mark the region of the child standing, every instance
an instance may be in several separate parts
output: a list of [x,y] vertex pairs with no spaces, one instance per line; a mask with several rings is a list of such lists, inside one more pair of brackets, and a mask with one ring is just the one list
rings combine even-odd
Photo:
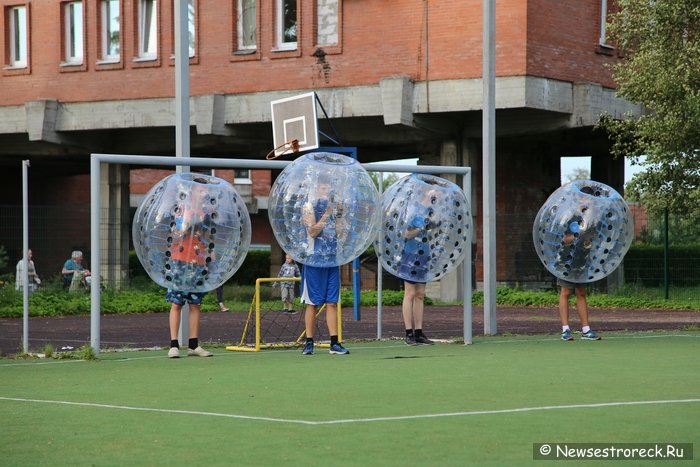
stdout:
[[[295,296],[295,282],[288,282],[275,282],[273,285],[275,286],[279,284],[281,292],[281,297],[284,306],[283,313],[288,314],[296,314],[293,303]],[[300,277],[300,272],[299,268],[290,255],[286,254],[285,262],[281,267],[277,277],[284,277],[289,278]]]

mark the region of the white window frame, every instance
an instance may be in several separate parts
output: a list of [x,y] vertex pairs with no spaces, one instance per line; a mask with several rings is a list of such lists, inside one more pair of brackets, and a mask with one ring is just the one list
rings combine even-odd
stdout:
[[[157,0],[139,0],[138,18],[139,30],[139,41],[138,58],[144,60],[153,60],[157,58],[158,50],[158,4]],[[150,8],[150,18],[147,14]]]
[[82,65],[84,57],[84,31],[83,27],[84,21],[84,10],[82,1],[73,1],[64,3],[64,65]]
[[[298,41],[298,35],[295,31],[296,38],[297,40],[293,42],[289,41],[285,41],[284,32],[284,4],[288,1],[295,1],[298,10],[299,0],[275,0],[276,10],[276,22],[275,26],[276,38],[276,50],[293,50],[297,49]],[[296,27],[298,32],[298,24],[294,27]]]
[[[121,0],[101,0],[101,62],[119,62],[121,58]],[[110,47],[113,32],[118,32],[118,39],[116,45],[116,54]],[[110,7],[116,5],[116,10]]]
[[[257,50],[257,7],[258,9],[257,0],[237,0],[237,50]],[[252,44],[245,44],[244,41],[246,38],[244,23],[247,20],[252,22],[253,39]],[[249,11],[246,11],[245,6],[246,1],[252,2],[252,16]]]
[[26,68],[28,64],[27,15],[27,10],[26,6],[22,5],[9,8],[9,67],[14,68]]

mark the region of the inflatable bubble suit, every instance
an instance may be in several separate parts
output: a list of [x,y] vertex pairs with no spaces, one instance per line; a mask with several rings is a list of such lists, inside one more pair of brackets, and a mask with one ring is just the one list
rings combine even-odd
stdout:
[[471,248],[471,219],[469,203],[463,191],[456,184],[439,177],[421,174],[414,174],[402,178],[389,187],[382,197],[381,239],[375,240],[375,249],[383,267],[396,276],[402,279],[421,283],[439,279],[461,263],[468,248]]
[[315,152],[303,155],[288,165],[276,179],[270,192],[268,213],[273,232],[281,248],[296,261],[313,267],[326,267],[337,266],[350,262],[366,250],[373,240],[378,229],[379,213],[379,194],[367,171],[355,160],[344,155],[324,152]]
[[552,194],[540,209],[533,224],[533,240],[537,254],[549,272],[558,278],[568,282],[585,284],[599,280],[611,273],[619,266],[630,246],[633,238],[633,223],[628,205],[618,192],[605,184],[589,180],[577,180],[561,187]]
[[230,278],[240,266],[248,251],[251,235],[251,221],[243,200],[231,184],[221,178],[195,173],[182,173],[169,176],[157,183],[145,196],[136,212],[133,225],[133,236],[136,253],[147,274],[160,286],[181,291],[204,292],[216,289]]

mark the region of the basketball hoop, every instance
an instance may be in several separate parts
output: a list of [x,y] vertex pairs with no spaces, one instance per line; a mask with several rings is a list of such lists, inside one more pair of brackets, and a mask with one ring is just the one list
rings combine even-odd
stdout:
[[319,135],[317,118],[316,97],[315,92],[311,92],[278,100],[271,101],[271,112],[273,131],[273,151],[265,157],[269,159],[274,159],[271,154],[277,157],[291,152],[295,153],[319,148]]
[[[299,140],[295,139],[288,142],[286,142],[275,148],[270,151],[266,156],[266,160],[273,160],[282,155],[289,153],[298,153],[300,150]],[[281,153],[279,149],[283,149]]]

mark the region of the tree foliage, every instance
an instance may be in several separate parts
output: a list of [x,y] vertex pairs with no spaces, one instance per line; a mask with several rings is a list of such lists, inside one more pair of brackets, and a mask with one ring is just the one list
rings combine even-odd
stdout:
[[[611,38],[626,55],[614,68],[614,76],[620,95],[629,101],[641,104],[650,112],[637,119],[616,120],[608,116],[601,118],[598,126],[607,130],[613,142],[612,152],[615,156],[635,158],[646,169],[634,177],[626,188],[652,212],[658,212],[666,208],[673,212],[700,219],[700,2],[696,0],[617,0],[620,11],[612,16],[609,28]],[[646,156],[645,161],[639,161],[639,156]]]

